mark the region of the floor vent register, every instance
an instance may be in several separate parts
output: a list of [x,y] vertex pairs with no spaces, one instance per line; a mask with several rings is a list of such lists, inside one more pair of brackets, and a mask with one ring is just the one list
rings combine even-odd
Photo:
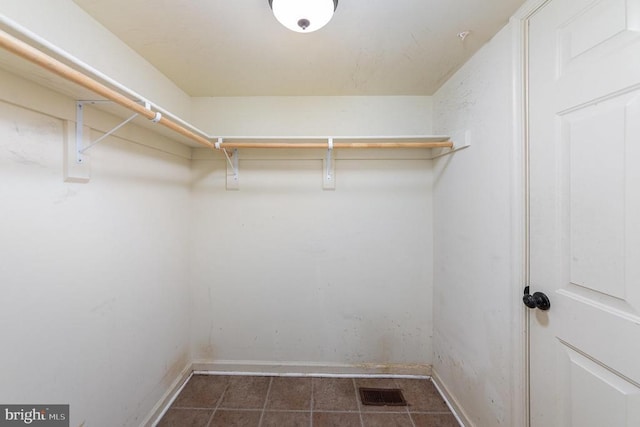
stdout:
[[400,389],[367,388],[361,387],[360,386],[359,391],[360,398],[363,405],[380,406],[407,406],[407,403]]

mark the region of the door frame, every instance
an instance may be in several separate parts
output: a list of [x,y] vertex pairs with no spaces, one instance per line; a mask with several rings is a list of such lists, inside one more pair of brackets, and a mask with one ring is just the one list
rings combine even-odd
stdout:
[[530,408],[530,360],[529,356],[530,330],[530,311],[520,302],[524,287],[530,284],[530,264],[529,260],[530,200],[529,146],[530,142],[529,127],[529,77],[528,72],[529,50],[528,28],[530,19],[551,0],[527,0],[510,19],[512,35],[512,70],[514,126],[513,133],[513,165],[514,169],[512,189],[514,202],[512,219],[513,223],[513,245],[514,251],[522,261],[512,267],[515,292],[514,304],[519,308],[513,310],[513,348],[514,362],[512,412],[512,425],[531,427]]

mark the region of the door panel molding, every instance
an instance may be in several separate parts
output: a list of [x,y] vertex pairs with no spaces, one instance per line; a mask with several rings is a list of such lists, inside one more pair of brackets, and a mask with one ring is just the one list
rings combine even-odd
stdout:
[[[513,138],[515,142],[513,162],[515,172],[512,189],[515,201],[520,201],[513,208],[513,251],[518,251],[522,261],[520,265],[514,266],[513,283],[519,297],[525,285],[530,285],[529,259],[529,168],[528,149],[529,145],[528,92],[529,83],[528,68],[528,20],[533,16],[551,0],[528,0],[510,19],[512,34],[513,81],[514,93],[513,101],[515,126]],[[512,413],[511,425],[530,427],[530,406],[529,395],[530,391],[529,370],[529,319],[530,313],[518,299],[512,315],[513,333],[513,345],[514,363]]]

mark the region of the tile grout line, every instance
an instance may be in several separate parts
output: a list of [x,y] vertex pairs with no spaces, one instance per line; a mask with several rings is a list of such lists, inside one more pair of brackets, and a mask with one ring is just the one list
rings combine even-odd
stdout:
[[[263,409],[239,408],[220,408],[221,411],[245,412],[262,412]],[[274,409],[269,411],[264,410],[267,412],[290,413],[308,413],[310,410],[300,410],[278,409]],[[202,408],[194,408],[192,409],[203,410]],[[344,411],[332,411],[335,412],[346,412]],[[183,409],[182,407],[177,409]],[[211,408],[207,409],[211,411]]]
[[408,414],[413,427],[416,427],[416,425],[413,419],[413,417],[411,413],[408,408],[407,406],[407,414]]
[[313,419],[314,399],[314,380],[312,377],[311,382],[311,389],[310,408],[310,427],[313,427]]
[[[409,409],[409,402],[407,402],[407,404],[405,407],[406,412],[408,415],[410,420],[413,427],[416,427],[415,423],[411,414],[411,412]],[[394,379],[394,382],[396,386],[396,388],[402,392],[402,388],[397,379]],[[403,396],[404,398],[404,393]]]
[[215,408],[213,408],[213,412],[208,421],[207,426],[210,426],[215,415],[222,402],[227,391],[229,387],[229,384],[227,379],[227,383],[224,390],[223,391],[216,404]]
[[352,378],[356,400],[357,405],[358,409],[358,412],[361,424],[361,427],[364,427],[364,424],[362,412],[360,400],[359,401],[358,389],[355,378]]
[[264,416],[266,409],[273,381],[273,377],[270,377],[268,389],[266,394],[265,399],[260,418],[258,426],[260,427],[262,425]]

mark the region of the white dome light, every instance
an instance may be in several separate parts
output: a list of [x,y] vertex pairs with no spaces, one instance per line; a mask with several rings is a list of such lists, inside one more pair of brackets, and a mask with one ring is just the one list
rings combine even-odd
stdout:
[[337,6],[339,0],[269,0],[270,5],[277,20],[283,25],[290,30],[302,33],[307,33],[315,31],[323,27],[330,21]]

